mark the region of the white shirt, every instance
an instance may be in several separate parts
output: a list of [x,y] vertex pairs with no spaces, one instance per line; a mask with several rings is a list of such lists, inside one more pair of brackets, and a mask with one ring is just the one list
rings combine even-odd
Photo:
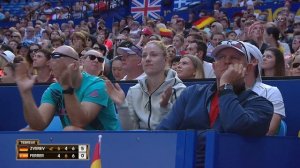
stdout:
[[204,74],[205,78],[216,78],[215,73],[214,75],[214,71],[212,67],[212,63],[211,63],[204,61],[203,62],[203,66]]
[[283,56],[284,54],[284,56],[287,55],[291,55],[291,53],[289,45],[287,43],[281,42],[279,40],[280,46],[282,46],[284,50]]
[[280,91],[277,87],[271,86],[258,81],[257,80],[252,89],[252,91],[256,92],[258,95],[264,97],[272,103],[274,108],[274,113],[281,115],[283,117],[285,117],[285,109],[283,100],[282,95]]
[[212,55],[212,51],[213,51],[215,47],[210,43],[207,45],[207,54],[206,55],[210,57],[214,57]]

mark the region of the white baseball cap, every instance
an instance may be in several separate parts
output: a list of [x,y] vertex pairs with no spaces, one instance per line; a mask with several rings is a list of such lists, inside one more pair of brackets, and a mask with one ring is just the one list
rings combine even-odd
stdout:
[[11,51],[8,50],[4,51],[4,52],[0,54],[3,58],[5,58],[6,61],[10,63],[13,63],[15,56]]
[[249,63],[251,59],[249,54],[249,50],[248,52],[247,47],[244,42],[240,41],[223,41],[213,50],[212,55],[215,60],[218,56],[218,53],[222,50],[226,48],[232,48],[236,50],[244,55],[245,55],[246,58],[248,63]]
[[263,56],[261,52],[256,46],[251,44],[247,42],[244,42],[244,44],[246,47],[248,51],[248,55],[249,53],[250,57],[254,57],[257,61],[258,59],[258,71],[259,73],[256,80],[258,81],[262,81],[261,76],[261,72],[263,60]]

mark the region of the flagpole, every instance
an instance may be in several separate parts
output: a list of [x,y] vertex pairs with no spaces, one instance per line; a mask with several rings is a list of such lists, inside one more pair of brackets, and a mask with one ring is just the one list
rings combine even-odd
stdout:
[[[101,155],[102,141],[102,135],[98,135],[99,151],[99,156],[101,161]],[[100,163],[101,163],[101,162],[100,161]]]
[[94,149],[93,157],[92,162],[90,166],[90,168],[100,168],[102,167],[101,158],[101,145],[102,135],[98,135],[98,141],[95,146]]

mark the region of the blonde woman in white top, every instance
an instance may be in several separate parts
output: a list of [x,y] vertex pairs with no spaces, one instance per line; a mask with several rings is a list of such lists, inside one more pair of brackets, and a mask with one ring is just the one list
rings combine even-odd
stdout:
[[176,71],[169,69],[165,69],[167,62],[166,48],[161,41],[151,41],[143,48],[141,64],[142,62],[143,69],[146,75],[143,79],[139,80],[137,84],[129,88],[128,92],[125,99],[125,94],[118,84],[113,85],[110,81],[106,82],[108,93],[117,105],[123,129],[147,129],[151,130],[155,128],[168,113],[177,98],[186,87],[178,77]]

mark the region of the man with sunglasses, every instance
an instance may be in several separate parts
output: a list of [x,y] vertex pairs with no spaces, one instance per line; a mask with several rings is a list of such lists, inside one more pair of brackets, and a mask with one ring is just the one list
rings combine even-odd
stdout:
[[15,78],[22,99],[24,110],[24,116],[29,126],[29,127],[22,129],[26,131],[31,130],[44,130],[49,125],[55,114],[59,116],[62,124],[65,130],[115,130],[119,129],[119,122],[116,114],[114,105],[112,101],[109,97],[105,89],[105,84],[103,80],[99,78],[80,71],[79,64],[79,57],[76,51],[71,46],[61,46],[54,50],[51,56],[50,65],[53,74],[56,78],[57,82],[50,85],[45,91],[41,99],[41,104],[38,108],[36,105],[31,92],[33,86],[35,82],[35,76],[28,76],[29,69],[24,62],[17,65]]
[[249,71],[248,66],[250,59],[247,53],[247,47],[242,42],[232,41],[224,41],[214,49],[212,53],[215,60],[213,66],[216,77],[216,83],[206,85],[200,84],[191,86],[186,89],[177,100],[168,116],[164,119],[158,127],[158,129],[169,130],[194,129],[199,130],[214,129],[221,132],[227,132],[248,135],[258,136],[265,135],[268,130],[273,111],[273,107],[271,103],[264,98],[259,96],[250,90],[246,90],[245,81],[244,81]]
[[82,59],[83,69],[86,72],[92,75],[96,76],[103,75],[105,62],[105,58],[103,57],[102,53],[99,52],[95,50],[88,50],[84,55]]

